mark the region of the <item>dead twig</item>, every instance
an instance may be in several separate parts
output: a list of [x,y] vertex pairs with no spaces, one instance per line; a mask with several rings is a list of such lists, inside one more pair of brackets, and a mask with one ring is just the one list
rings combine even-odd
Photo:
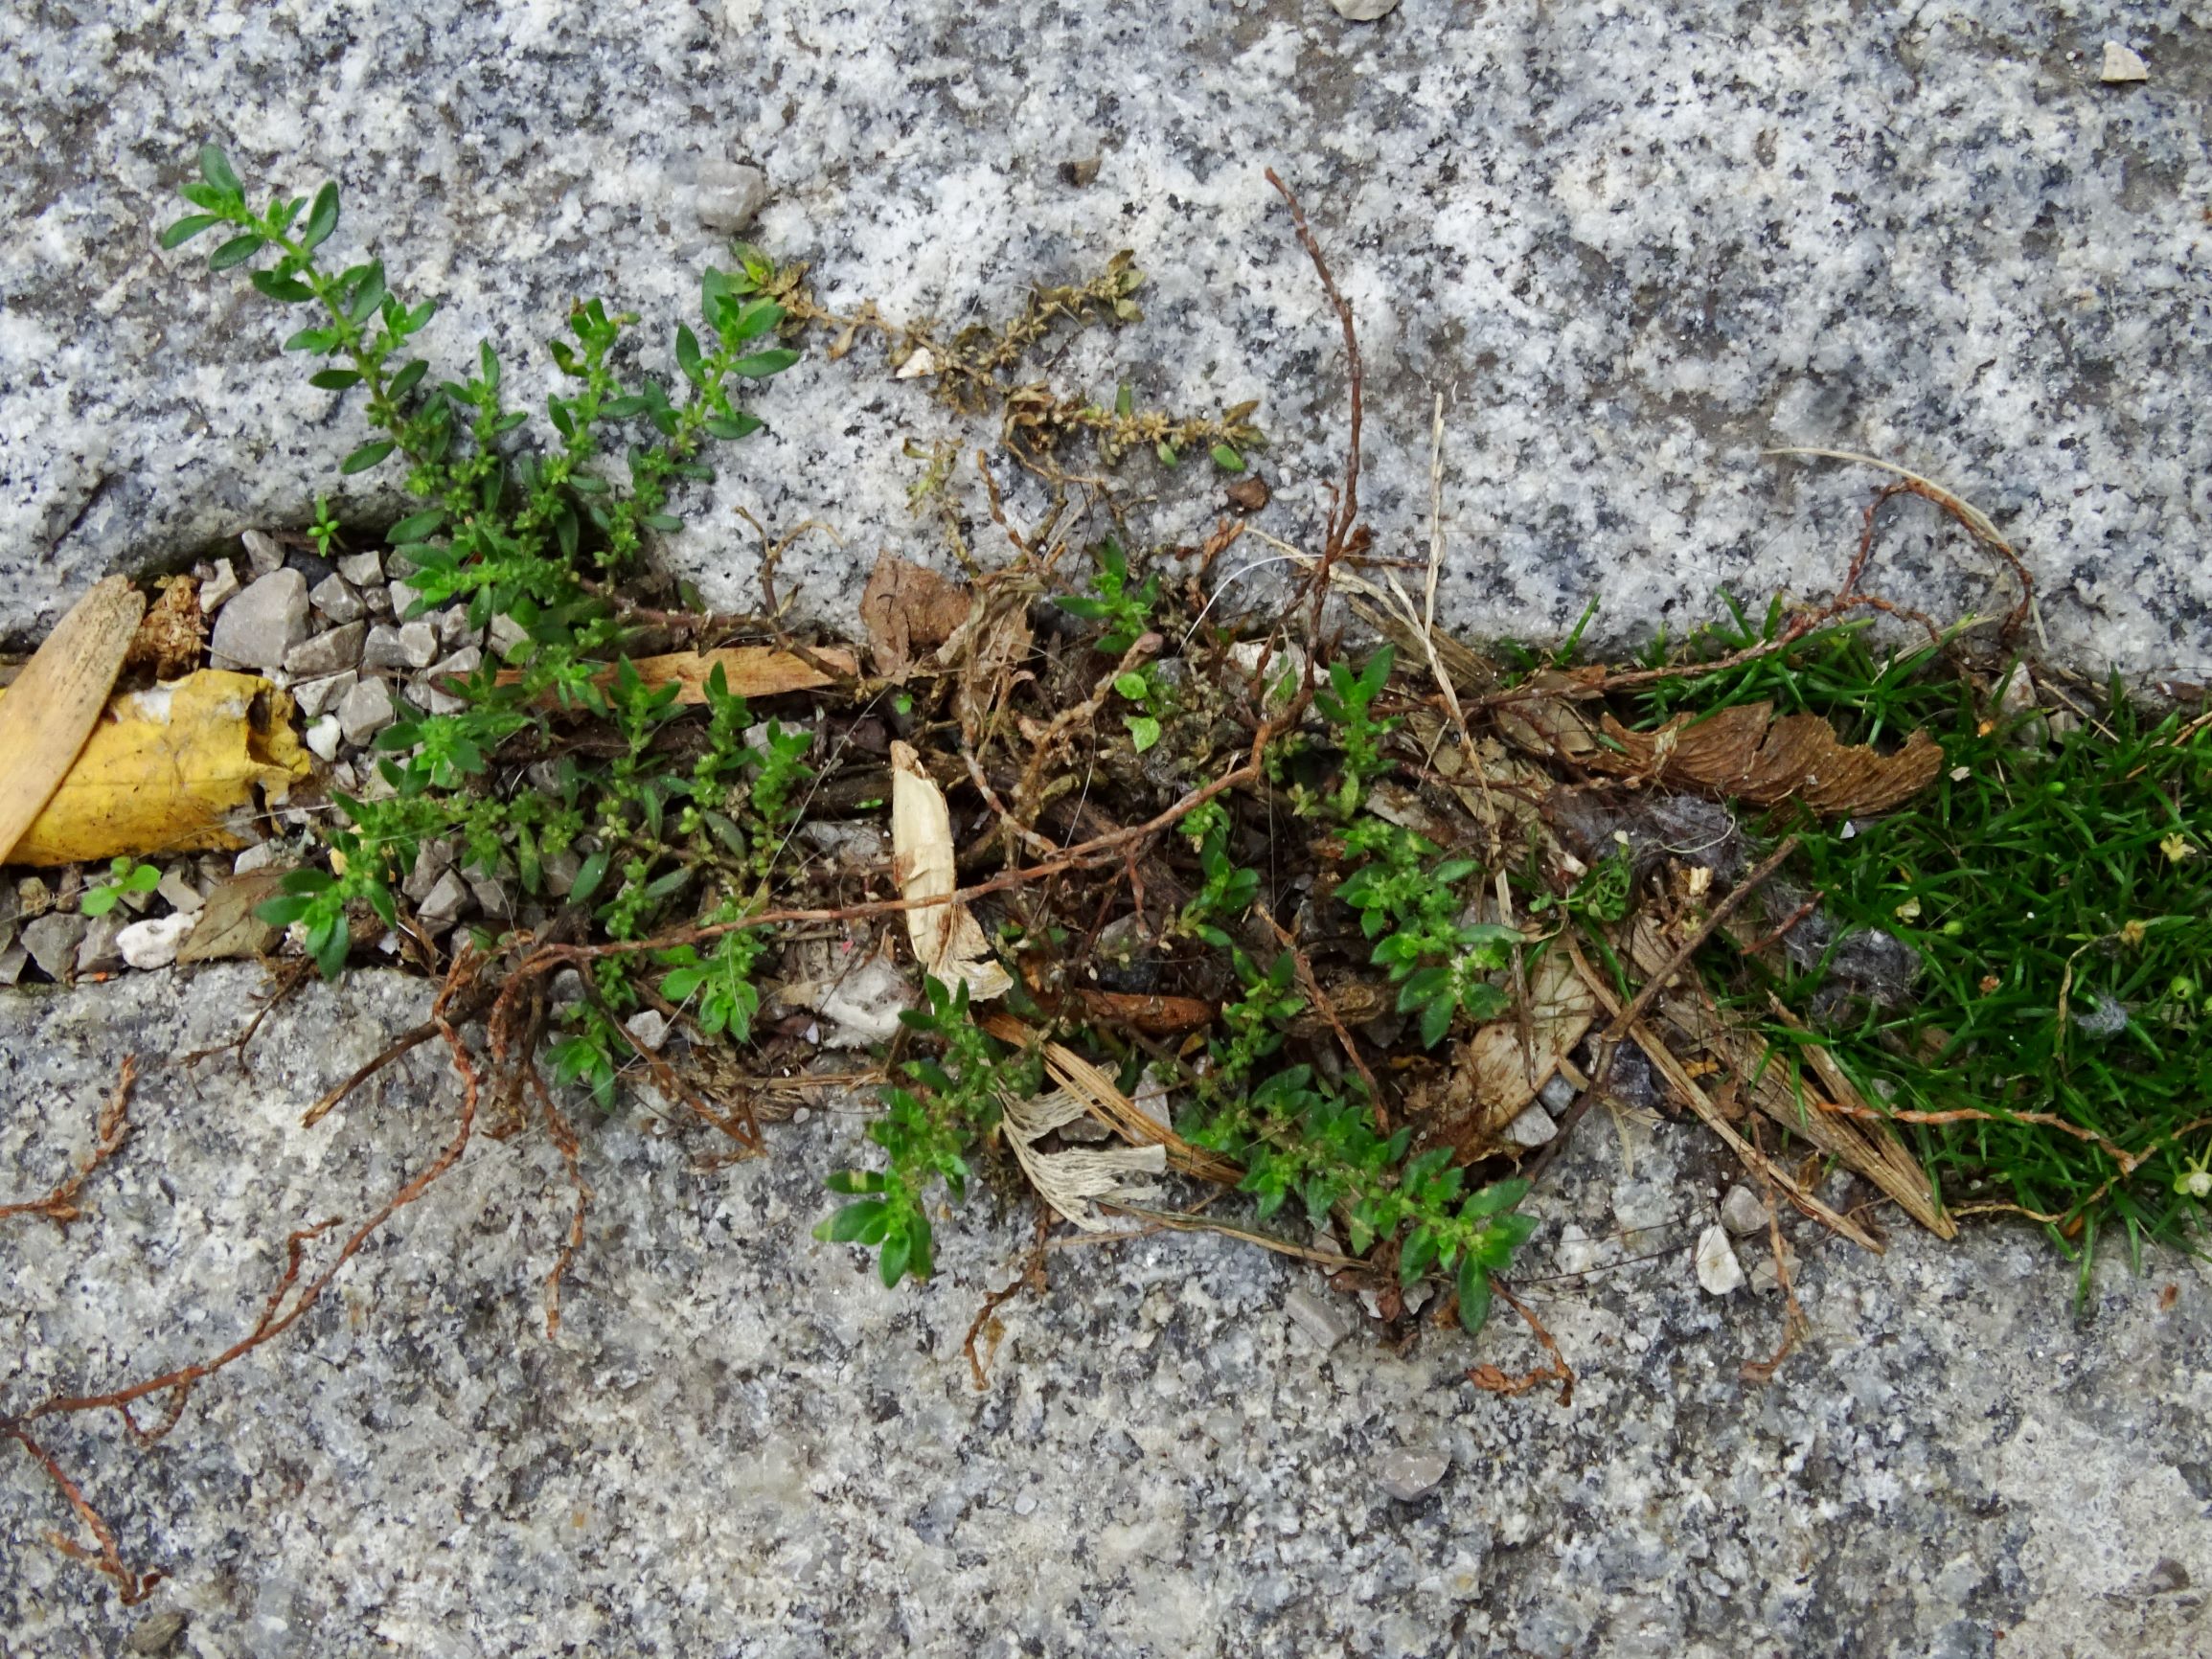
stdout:
[[[464,1086],[454,1135],[427,1166],[402,1185],[351,1233],[327,1269],[302,1285],[306,1246],[339,1224],[335,1217],[291,1231],[286,1239],[285,1269],[249,1331],[217,1354],[120,1388],[79,1395],[56,1394],[22,1413],[0,1415],[0,1431],[23,1445],[42,1466],[99,1542],[95,1551],[57,1538],[57,1546],[115,1578],[128,1601],[142,1597],[153,1578],[131,1574],[121,1562],[113,1535],[59,1465],[30,1432],[30,1425],[47,1418],[114,1410],[130,1435],[142,1441],[157,1439],[179,1421],[188,1393],[198,1383],[287,1331],[305,1315],[372,1237],[399,1211],[415,1202],[460,1160],[472,1136],[481,1090],[482,1077],[447,1012],[447,1005],[478,965],[466,948],[449,973],[432,1013],[446,1041]],[[168,1395],[170,1407],[164,1421],[149,1430],[141,1427],[130,1408],[139,1400]]]
[[1387,1135],[1391,1130],[1385,1099],[1376,1079],[1315,974],[1310,957],[1288,930],[1282,927],[1265,905],[1256,905],[1253,913],[1272,931],[1283,947],[1290,953],[1301,987],[1336,1037],[1340,1047],[1364,1082],[1379,1131]]
[[[1884,1253],[1881,1243],[1859,1224],[1820,1201],[1757,1148],[1745,1139],[1655,1033],[1640,1023],[1630,1028],[1626,1035],[1636,1042],[1653,1066],[1677,1095],[1746,1165],[1779,1186],[1801,1211],[1874,1254]],[[1602,1006],[1614,1012],[1623,1007],[1608,984],[1593,970],[1570,938],[1566,945],[1577,969]]]
[[166,1576],[158,1570],[137,1573],[125,1564],[112,1529],[51,1452],[17,1421],[0,1419],[0,1432],[14,1440],[40,1465],[95,1540],[96,1547],[91,1550],[58,1533],[50,1531],[47,1535],[51,1545],[71,1558],[87,1562],[116,1582],[121,1602],[127,1607],[142,1602]]

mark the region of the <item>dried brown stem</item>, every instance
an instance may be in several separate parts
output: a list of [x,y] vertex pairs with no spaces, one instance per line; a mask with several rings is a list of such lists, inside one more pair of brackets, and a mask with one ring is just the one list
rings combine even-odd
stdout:
[[[447,1042],[463,1082],[463,1101],[454,1135],[434,1160],[392,1194],[351,1234],[329,1267],[303,1286],[300,1283],[307,1244],[337,1225],[335,1217],[295,1230],[286,1239],[286,1265],[250,1331],[217,1354],[121,1388],[81,1395],[54,1395],[24,1413],[0,1416],[0,1431],[15,1440],[39,1462],[99,1541],[97,1552],[57,1538],[66,1553],[89,1561],[118,1581],[126,1602],[142,1598],[153,1578],[132,1575],[121,1562],[112,1534],[84,1499],[79,1488],[29,1432],[29,1424],[50,1417],[113,1410],[135,1439],[152,1440],[175,1425],[192,1387],[289,1329],[305,1315],[360,1249],[394,1215],[414,1202],[459,1161],[472,1135],[482,1079],[447,1011],[448,1005],[480,966],[467,949],[453,965],[433,1010],[433,1020]],[[170,1396],[167,1419],[153,1430],[141,1429],[129,1407],[157,1394]]]

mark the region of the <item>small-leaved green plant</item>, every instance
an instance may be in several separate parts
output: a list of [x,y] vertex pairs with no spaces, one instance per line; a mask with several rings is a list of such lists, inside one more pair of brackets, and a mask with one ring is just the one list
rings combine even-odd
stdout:
[[127,895],[150,893],[159,885],[161,872],[152,865],[141,864],[126,856],[119,856],[111,861],[108,878],[86,890],[80,899],[80,912],[85,916],[98,917],[107,914]]
[[[548,898],[547,864],[576,849],[586,856],[566,900],[583,904],[611,874],[621,878],[592,917],[606,938],[633,940],[684,905],[683,920],[764,878],[787,830],[811,734],[768,729],[765,745],[745,743],[742,701],[712,686],[709,749],[688,777],[669,771],[654,747],[660,728],[676,716],[675,688],[645,686],[622,654],[627,627],[597,579],[630,571],[648,535],[680,528],[672,501],[679,484],[710,475],[700,459],[706,442],[742,439],[762,423],[736,401],[739,385],[781,374],[797,354],[773,341],[785,312],[760,292],[765,263],[705,272],[699,291],[703,333],[679,326],[673,346],[682,393],[619,367],[620,346],[634,317],[581,301],[550,354],[571,390],[548,400],[549,442],[534,450],[515,436],[527,418],[503,404],[501,361],[486,342],[468,377],[440,380],[412,345],[436,314],[435,301],[402,299],[374,258],[331,269],[322,259],[340,221],[336,186],[254,207],[228,158],[210,145],[183,193],[194,210],[162,235],[165,248],[224,230],[208,264],[215,271],[252,265],[251,284],[269,300],[312,313],[285,345],[324,361],[311,383],[340,396],[360,393],[371,434],[340,466],[350,476],[397,461],[418,507],[389,535],[416,599],[411,613],[464,603],[473,628],[507,616],[522,637],[496,662],[439,688],[461,701],[457,712],[409,715],[378,736],[377,790],[336,794],[333,871],[296,871],[262,917],[304,927],[308,949],[327,975],[342,970],[361,908],[397,927],[395,888],[432,840],[459,840],[465,867]],[[555,788],[518,786],[520,768],[494,764],[503,750],[526,737],[536,753],[556,749],[549,718],[577,710],[610,720],[625,746],[607,761],[561,759]],[[626,1043],[604,1013],[580,1004],[556,1056],[558,1071],[607,1096]],[[747,960],[735,946],[712,965],[725,1027],[746,1016],[731,977]],[[627,966],[601,964],[598,988],[618,1011],[634,1004]],[[339,532],[326,505],[312,534],[328,553]],[[613,428],[626,421],[643,429],[638,442],[615,442]]]
[[1398,989],[1398,1011],[1418,1013],[1423,1046],[1434,1048],[1460,1012],[1476,1022],[1498,1018],[1510,1006],[1510,998],[1486,976],[1505,967],[1521,935],[1513,927],[1458,920],[1466,901],[1456,887],[1480,868],[1475,859],[1452,858],[1430,864],[1438,851],[1416,832],[1364,814],[1346,830],[1342,838],[1346,856],[1365,859],[1337,888],[1336,897],[1358,913],[1364,937],[1377,941],[1370,961],[1384,967]]
[[1013,1054],[972,1022],[965,982],[950,990],[932,976],[924,981],[925,1005],[899,1016],[910,1031],[940,1045],[937,1056],[906,1061],[901,1069],[910,1085],[884,1089],[885,1111],[866,1132],[887,1155],[887,1169],[833,1172],[826,1184],[850,1199],[816,1229],[817,1239],[878,1248],[880,1279],[889,1287],[907,1275],[925,1280],[933,1270],[932,1233],[924,1204],[931,1188],[940,1180],[955,1199],[964,1198],[974,1148],[1000,1121],[1005,1098],[1033,1095],[1041,1082],[1041,1064],[1036,1053]]
[[1125,652],[1150,626],[1151,613],[1158,599],[1160,579],[1156,572],[1132,586],[1127,555],[1117,542],[1108,538],[1097,551],[1098,569],[1090,595],[1060,596],[1059,606],[1075,616],[1107,625],[1097,642],[1097,648],[1109,656]]
[[1370,708],[1387,684],[1395,663],[1394,648],[1385,645],[1357,674],[1342,659],[1331,662],[1328,686],[1315,688],[1313,704],[1332,724],[1342,760],[1338,785],[1318,803],[1339,822],[1349,821],[1366,799],[1369,787],[1392,769],[1392,763],[1381,753],[1381,742],[1397,726],[1397,720],[1374,716]]
[[1240,950],[1233,954],[1244,993],[1221,1011],[1226,1036],[1210,1044],[1207,1067],[1193,1079],[1194,1105],[1181,1127],[1186,1140],[1244,1165],[1243,1190],[1256,1195],[1259,1216],[1270,1216],[1294,1195],[1314,1226],[1338,1218],[1352,1251],[1363,1254],[1379,1242],[1397,1241],[1400,1279],[1409,1286],[1433,1269],[1455,1276],[1461,1322],[1471,1333],[1482,1328],[1492,1304],[1490,1275],[1510,1267],[1513,1251],[1534,1232],[1534,1219],[1511,1213],[1527,1192],[1525,1181],[1508,1180],[1467,1194],[1465,1171],[1452,1166],[1448,1148],[1408,1158],[1411,1129],[1380,1134],[1368,1101],[1336,1089],[1306,1063],[1270,1069],[1266,1064],[1281,1048],[1285,1027],[1305,1006],[1295,989],[1295,959],[1286,950],[1263,972]]

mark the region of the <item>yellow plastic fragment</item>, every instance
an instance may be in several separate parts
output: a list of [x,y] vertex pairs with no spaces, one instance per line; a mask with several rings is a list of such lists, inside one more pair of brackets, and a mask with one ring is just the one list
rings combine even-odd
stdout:
[[250,841],[240,829],[257,808],[256,790],[281,802],[293,783],[309,775],[310,761],[291,726],[293,704],[289,694],[258,675],[204,670],[173,682],[112,697],[63,781],[9,855],[13,864],[53,865],[209,850],[237,850]]

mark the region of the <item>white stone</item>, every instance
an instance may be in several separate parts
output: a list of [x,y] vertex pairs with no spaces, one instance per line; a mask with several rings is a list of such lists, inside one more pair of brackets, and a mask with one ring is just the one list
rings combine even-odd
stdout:
[[338,575],[357,590],[380,585],[385,579],[379,556],[374,550],[339,557],[335,562],[335,569]]
[[490,650],[504,661],[513,648],[529,638],[527,630],[512,617],[503,612],[493,616],[488,629],[488,640]]
[[1354,1328],[1352,1319],[1335,1299],[1319,1294],[1305,1285],[1293,1289],[1285,1299],[1284,1313],[1324,1351],[1332,1349],[1349,1335]]
[[210,641],[210,654],[217,668],[276,670],[284,667],[287,651],[306,638],[308,626],[308,605],[306,579],[297,571],[282,568],[252,582],[226,604],[216,619]]
[[342,576],[334,574],[313,587],[309,593],[310,603],[334,625],[353,622],[363,617],[365,608],[359,596]]
[[1379,1463],[1377,1470],[1380,1483],[1391,1497],[1402,1502],[1415,1502],[1434,1489],[1449,1469],[1451,1459],[1448,1452],[1401,1449],[1385,1455]]
[[380,678],[360,679],[340,700],[336,712],[346,742],[356,746],[364,745],[397,719],[397,711],[388,688]]
[[124,965],[117,940],[127,924],[125,919],[111,913],[91,919],[77,951],[76,970],[79,975],[111,970]]
[[165,871],[155,890],[156,895],[171,904],[173,909],[186,912],[197,911],[204,903],[203,896],[188,872],[189,866],[177,865]]
[[1505,1145],[1532,1148],[1542,1145],[1554,1139],[1558,1132],[1556,1124],[1543,1105],[1533,1102],[1506,1125],[1502,1135]]
[[1761,1197],[1745,1185],[1738,1184],[1731,1187],[1722,1198],[1720,1208],[1721,1220],[1731,1235],[1744,1236],[1766,1230],[1768,1220],[1767,1205]]
[[305,734],[305,743],[317,757],[326,761],[334,761],[339,749],[343,734],[340,719],[334,715],[326,715],[310,723]]
[[418,903],[425,902],[440,877],[453,866],[456,849],[450,841],[432,838],[421,844],[415,861],[400,885],[403,896]]
[[431,668],[430,674],[433,683],[441,686],[449,678],[465,679],[473,674],[482,664],[483,652],[479,647],[468,644]]
[[666,1041],[670,1026],[668,1019],[657,1010],[646,1009],[632,1015],[625,1024],[625,1032],[639,1048],[657,1053]]
[[2106,84],[2123,84],[2148,81],[2148,68],[2143,58],[2132,50],[2116,42],[2104,42],[2100,78]]
[[470,875],[465,877],[478,907],[485,915],[504,920],[512,919],[513,905],[506,885],[495,876],[476,875]]
[[250,568],[257,579],[264,578],[278,570],[284,563],[283,547],[267,533],[257,528],[244,531],[240,538],[248,556]]
[[232,560],[226,557],[212,561],[210,577],[201,583],[196,596],[203,614],[212,615],[242,589]]
[[22,926],[20,943],[34,962],[54,980],[62,981],[71,977],[78,950],[84,939],[88,925],[86,919],[75,913],[56,911],[35,918]]
[[467,705],[464,698],[441,690],[431,675],[424,675],[404,685],[401,694],[410,703],[431,715],[448,715],[460,713]]
[[368,624],[357,620],[303,640],[285,653],[283,666],[289,674],[302,677],[320,677],[358,667],[362,659]]
[[[1773,1255],[1769,1252],[1759,1255],[1748,1272],[1748,1284],[1753,1292],[1760,1294],[1772,1293],[1780,1288],[1780,1279]],[[1798,1256],[1796,1251],[1785,1240],[1782,1260],[1787,1263],[1794,1287],[1798,1267]]]
[[173,964],[182,942],[197,922],[196,913],[178,913],[137,921],[123,928],[115,940],[124,961],[128,966],[142,970],[165,967]]
[[432,932],[442,932],[458,919],[467,906],[470,897],[467,886],[455,871],[448,869],[441,875],[420,905],[418,915],[422,924]]
[[767,196],[767,178],[757,166],[721,160],[706,160],[697,165],[696,208],[700,223],[708,229],[731,236],[743,231],[759,213]]
[[1232,644],[1227,654],[1241,675],[1247,680],[1265,666],[1267,696],[1271,703],[1286,704],[1292,698],[1306,671],[1306,652],[1296,645],[1256,640]]
[[1745,1274],[1731,1245],[1726,1228],[1717,1223],[1706,1228],[1699,1237],[1695,1253],[1695,1270],[1699,1284],[1709,1294],[1720,1296],[1731,1293],[1745,1284]]
[[266,840],[241,851],[233,863],[233,875],[243,875],[267,867],[280,861],[285,852],[283,842],[276,840]]
[[427,667],[437,656],[440,643],[436,625],[423,619],[398,625],[378,625],[368,629],[360,661],[362,668],[376,670],[420,670]]
[[311,720],[320,716],[345,697],[357,682],[357,673],[348,670],[296,683],[291,690],[295,703],[303,717]]
[[1379,20],[1397,8],[1398,0],[1331,0],[1332,7],[1344,20],[1356,22],[1369,22]]

